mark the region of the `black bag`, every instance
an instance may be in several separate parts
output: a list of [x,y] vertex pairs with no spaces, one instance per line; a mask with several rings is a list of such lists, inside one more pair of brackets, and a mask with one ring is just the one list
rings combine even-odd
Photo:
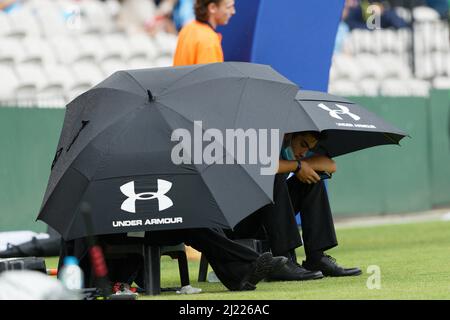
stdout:
[[4,271],[13,270],[33,270],[42,272],[46,274],[46,266],[44,258],[36,257],[27,257],[23,258],[16,258],[0,259],[0,273]]
[[19,245],[14,245],[8,244],[7,250],[0,251],[0,258],[28,257],[51,257],[58,256],[59,254],[61,239],[58,237],[53,237],[46,239],[38,239],[34,236],[31,241],[26,242]]

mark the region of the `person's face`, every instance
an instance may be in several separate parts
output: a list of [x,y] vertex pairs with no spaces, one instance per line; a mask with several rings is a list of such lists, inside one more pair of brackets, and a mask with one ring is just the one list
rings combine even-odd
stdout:
[[236,13],[235,6],[235,1],[233,0],[222,0],[217,6],[214,2],[209,5],[209,12],[210,16],[214,19],[216,25],[226,25],[229,21],[232,16]]
[[309,134],[304,134],[306,135],[298,135],[293,138],[291,142],[291,146],[295,157],[298,160],[304,157],[308,151],[309,151],[314,148],[317,144],[317,139],[313,137],[313,136]]

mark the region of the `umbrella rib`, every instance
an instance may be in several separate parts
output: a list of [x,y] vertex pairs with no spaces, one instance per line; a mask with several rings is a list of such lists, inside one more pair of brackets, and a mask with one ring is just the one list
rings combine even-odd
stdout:
[[[282,84],[290,85],[294,86],[298,89],[299,89],[297,85],[289,80],[289,79],[283,77],[285,81],[276,80],[264,79],[256,77],[251,77],[243,72],[233,65],[232,64],[228,64],[229,66],[244,75],[244,77],[250,78],[254,80],[264,81]],[[266,67],[269,65],[261,65]]]
[[144,91],[145,96],[147,96],[147,90],[141,85],[139,81],[135,78],[128,72],[123,71],[123,73],[129,77],[134,82]]
[[228,63],[227,65],[228,67],[233,69],[241,74],[245,77],[248,77],[248,75],[247,75],[243,72],[237,68],[231,63]]
[[[219,81],[225,79],[242,79],[245,77],[230,76],[226,78],[217,78],[206,80],[199,81],[192,83],[190,83],[182,87],[178,87],[177,90],[185,88],[192,86],[199,85],[205,83],[216,81]],[[160,97],[171,93],[172,91],[167,92],[168,90],[169,89],[165,89],[163,93],[165,94],[163,94],[157,95]]]
[[[199,70],[210,64],[200,64],[202,65],[197,65],[197,68],[194,69],[185,75],[181,77],[174,82],[169,86],[163,90],[160,94],[160,96],[162,96],[170,90],[174,85],[175,84],[186,77],[190,75],[194,72]],[[245,75],[243,72],[232,66],[228,63],[224,64],[221,65],[223,66],[228,66],[226,67],[232,68],[236,70],[240,73],[245,76]],[[194,83],[194,84],[203,83],[212,80],[204,80],[206,81],[202,81]],[[193,85],[191,84],[190,84],[186,86]],[[234,77],[232,78],[236,78],[238,77]],[[223,79],[221,78],[220,78],[218,79]]]
[[238,109],[235,115],[234,126],[235,128],[236,126],[238,117],[241,112],[241,105],[244,93],[249,81],[249,77],[247,75],[244,86],[243,85],[242,90],[239,98],[238,105]]
[[159,94],[161,96],[178,82],[186,77],[190,75],[194,72],[200,70],[198,69],[202,69],[205,65],[196,65],[196,68],[195,68],[189,72],[172,83]]
[[[239,72],[242,76],[235,76],[219,77],[214,79],[206,80],[201,81],[193,83],[190,83],[183,87],[187,87],[204,83],[212,81],[226,78],[227,79],[235,78],[238,79],[244,79],[242,78],[252,79],[256,81],[261,81],[274,83],[281,84],[291,85],[297,87],[298,90],[298,86],[291,82],[283,82],[274,80],[258,78],[253,78],[243,72],[234,66],[228,63],[224,63],[226,64],[222,64]],[[199,65],[199,67],[191,71],[182,77],[178,79],[174,82],[168,87],[163,90],[159,95],[160,96],[167,94],[169,90],[173,87],[173,85],[189,75],[196,71],[198,71],[206,66],[210,65],[209,64],[205,64],[203,65]]]

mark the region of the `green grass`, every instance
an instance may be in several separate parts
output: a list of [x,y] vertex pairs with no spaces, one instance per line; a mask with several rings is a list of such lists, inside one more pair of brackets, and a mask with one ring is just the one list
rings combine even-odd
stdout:
[[[339,229],[337,231],[339,246],[327,252],[335,257],[339,264],[346,266],[358,266],[362,268],[364,274],[358,277],[336,278],[325,278],[320,280],[301,282],[260,282],[256,291],[244,292],[230,292],[220,283],[197,283],[198,267],[198,262],[189,262],[191,285],[202,288],[203,293],[195,295],[178,295],[173,292],[165,292],[158,296],[139,297],[142,299],[199,299],[203,300],[238,299],[283,299],[287,300],[296,299],[304,300],[311,299],[450,299],[450,221],[420,223]],[[174,287],[179,286],[178,268],[176,260],[172,260],[168,257],[163,257],[161,268],[162,272],[161,279],[162,287]],[[366,272],[369,265],[376,265],[380,267],[381,273],[381,289],[368,289],[366,284],[370,274]],[[50,259],[47,263],[49,267],[56,265],[57,259]],[[297,252],[300,261],[304,256],[302,247]]]

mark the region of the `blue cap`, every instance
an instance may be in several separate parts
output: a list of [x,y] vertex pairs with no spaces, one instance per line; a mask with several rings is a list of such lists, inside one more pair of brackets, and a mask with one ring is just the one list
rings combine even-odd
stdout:
[[78,265],[78,263],[79,263],[77,258],[73,256],[66,256],[64,259],[64,263],[62,264],[67,265]]

